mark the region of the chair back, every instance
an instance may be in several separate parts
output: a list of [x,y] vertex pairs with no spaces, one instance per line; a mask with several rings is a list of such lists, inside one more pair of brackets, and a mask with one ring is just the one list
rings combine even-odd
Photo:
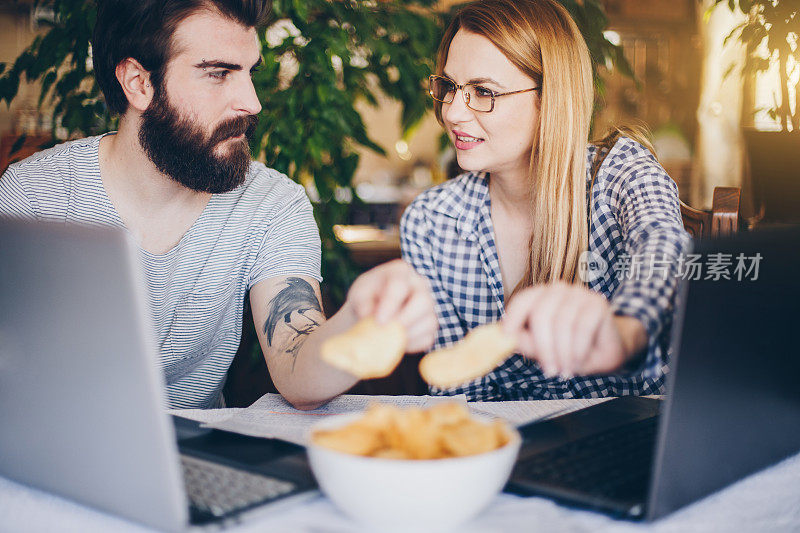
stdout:
[[694,209],[682,202],[680,206],[684,227],[694,238],[719,236],[734,233],[738,230],[740,223],[740,209],[741,189],[737,187],[716,187],[714,191],[711,211]]

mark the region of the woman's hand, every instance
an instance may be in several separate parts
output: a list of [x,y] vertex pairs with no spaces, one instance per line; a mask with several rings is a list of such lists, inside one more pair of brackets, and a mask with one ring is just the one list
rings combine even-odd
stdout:
[[406,330],[408,342],[406,350],[409,354],[428,350],[433,345],[438,326],[433,297],[427,280],[415,272],[413,268],[402,260],[398,259],[378,266],[366,272],[357,278],[349,290],[346,305],[350,306],[357,319],[373,315],[378,323],[384,323],[394,319],[399,320]]
[[614,316],[608,301],[600,294],[578,285],[557,282],[528,288],[517,294],[509,304],[503,322],[506,331],[517,338],[519,353],[536,360],[546,375],[561,375],[567,377],[613,372],[647,345],[646,330],[639,320],[630,317]]

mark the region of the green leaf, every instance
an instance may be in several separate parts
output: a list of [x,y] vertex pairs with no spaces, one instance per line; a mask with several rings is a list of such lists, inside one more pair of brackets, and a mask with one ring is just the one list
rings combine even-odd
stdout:
[[42,81],[42,85],[37,106],[41,107],[42,103],[56,79],[56,71],[51,69],[45,76]]
[[5,100],[9,107],[12,101],[16,97],[19,87],[20,80],[19,75],[16,69],[14,67],[0,78],[0,101]]
[[15,141],[12,145],[10,150],[9,157],[15,154],[22,148],[24,144],[27,139],[27,135],[22,133]]
[[727,79],[732,72],[734,71],[738,64],[731,62],[726,69],[723,74],[723,79]]

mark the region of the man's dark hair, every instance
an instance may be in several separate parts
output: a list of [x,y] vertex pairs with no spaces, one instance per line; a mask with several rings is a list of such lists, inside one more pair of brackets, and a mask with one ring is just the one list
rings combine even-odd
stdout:
[[112,113],[122,114],[127,110],[128,102],[115,73],[118,64],[129,57],[136,60],[151,73],[151,81],[155,87],[161,87],[167,64],[172,54],[172,37],[179,23],[191,15],[203,9],[213,10],[247,27],[259,27],[264,23],[268,14],[270,2],[262,0],[98,0],[97,18],[92,40],[93,64],[98,84]]

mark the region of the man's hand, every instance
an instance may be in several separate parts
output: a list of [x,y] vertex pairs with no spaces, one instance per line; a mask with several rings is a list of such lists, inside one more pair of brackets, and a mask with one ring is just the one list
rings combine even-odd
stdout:
[[373,315],[380,324],[396,319],[405,327],[408,340],[406,352],[414,353],[428,350],[433,344],[438,326],[433,297],[427,280],[415,272],[412,267],[405,262],[398,259],[376,267],[359,276],[349,290],[345,307],[351,309],[357,319]]
[[648,344],[645,327],[636,318],[614,316],[608,301],[602,295],[581,286],[558,282],[528,288],[518,294],[509,304],[503,320],[505,331],[517,338],[520,353],[537,361],[546,375],[561,375],[567,377],[614,372]]

